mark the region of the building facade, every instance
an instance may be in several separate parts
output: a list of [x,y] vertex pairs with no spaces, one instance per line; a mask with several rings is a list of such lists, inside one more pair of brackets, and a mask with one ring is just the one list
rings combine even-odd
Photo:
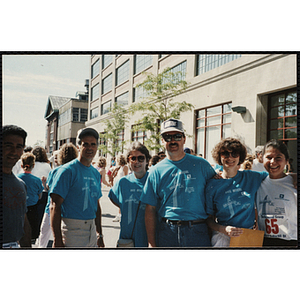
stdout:
[[54,151],[59,149],[64,143],[68,143],[70,142],[76,145],[76,138],[78,130],[85,127],[85,123],[88,119],[88,90],[89,82],[90,81],[86,80],[86,84],[87,92],[77,92],[74,98],[63,97],[57,96],[49,96],[46,109],[44,118],[47,120],[46,131],[46,144],[45,148],[47,153],[51,155]]
[[[297,164],[297,97],[296,84],[297,60],[296,55],[291,53],[247,54],[200,54],[123,54],[119,55],[107,54],[91,55],[91,72],[88,111],[88,120],[85,125],[96,129],[99,133],[104,132],[105,128],[104,120],[110,117],[109,111],[114,102],[128,106],[137,101],[147,101],[143,97],[143,92],[135,87],[145,79],[147,73],[158,74],[168,67],[173,71],[180,71],[185,74],[185,79],[188,83],[188,89],[183,93],[174,97],[173,101],[185,101],[194,105],[193,111],[182,113],[181,118],[187,133],[191,136],[187,138],[186,146],[195,150],[196,154],[202,154],[210,163],[214,164],[211,155],[211,151],[214,146],[221,138],[236,137],[244,141],[249,153],[253,153],[256,146],[265,144],[269,139],[274,138],[284,140],[288,146],[295,169]],[[138,122],[139,114],[130,117],[130,123],[120,135],[120,139],[130,142],[134,140],[144,141],[151,132],[132,132],[131,128]]]

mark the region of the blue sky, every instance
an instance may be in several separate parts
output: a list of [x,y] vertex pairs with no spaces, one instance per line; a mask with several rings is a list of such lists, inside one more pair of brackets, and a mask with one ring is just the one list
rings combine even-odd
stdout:
[[75,97],[76,91],[85,91],[85,79],[89,79],[90,73],[90,55],[36,55],[3,55],[3,62],[3,125],[10,124],[18,125],[27,131],[28,135],[26,144],[33,146],[38,140],[45,141],[45,127],[47,123],[44,118],[48,97],[50,95],[69,97]]

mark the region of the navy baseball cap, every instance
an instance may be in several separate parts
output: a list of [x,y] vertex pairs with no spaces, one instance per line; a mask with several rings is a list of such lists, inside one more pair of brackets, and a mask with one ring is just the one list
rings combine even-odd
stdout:
[[78,139],[80,139],[81,141],[82,137],[87,136],[91,136],[95,137],[98,142],[99,136],[99,135],[97,131],[95,129],[91,128],[87,128],[83,129],[80,133],[79,132]]
[[165,121],[161,124],[161,135],[167,132],[176,131],[184,134],[183,125],[181,121],[179,120],[173,119],[171,118]]

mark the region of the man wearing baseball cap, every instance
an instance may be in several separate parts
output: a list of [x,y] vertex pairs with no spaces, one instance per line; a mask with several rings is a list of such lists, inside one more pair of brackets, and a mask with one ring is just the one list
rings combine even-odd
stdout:
[[50,220],[54,238],[53,247],[70,247],[74,248],[83,247],[104,247],[101,224],[101,210],[99,201],[102,196],[101,187],[101,180],[100,173],[91,165],[94,157],[97,151],[99,135],[97,131],[91,128],[85,128],[77,134],[77,142],[79,150],[79,154],[78,158],[60,167],[53,179],[53,183],[50,187],[49,193],[51,198],[50,213]]
[[161,130],[162,142],[166,150],[167,157],[158,164],[150,169],[148,178],[143,190],[141,201],[146,204],[145,219],[149,247],[211,247],[206,221],[208,216],[205,210],[205,196],[204,192],[206,181],[215,175],[214,170],[205,159],[188,154],[184,152],[184,146],[186,139],[181,120],[169,119],[162,123]]

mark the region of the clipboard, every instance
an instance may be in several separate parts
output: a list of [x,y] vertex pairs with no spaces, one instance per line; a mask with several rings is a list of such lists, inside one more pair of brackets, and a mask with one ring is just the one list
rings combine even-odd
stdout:
[[244,229],[243,227],[243,232],[240,236],[236,237],[231,237],[230,242],[230,247],[262,247],[263,243],[264,235],[264,231],[260,230]]

